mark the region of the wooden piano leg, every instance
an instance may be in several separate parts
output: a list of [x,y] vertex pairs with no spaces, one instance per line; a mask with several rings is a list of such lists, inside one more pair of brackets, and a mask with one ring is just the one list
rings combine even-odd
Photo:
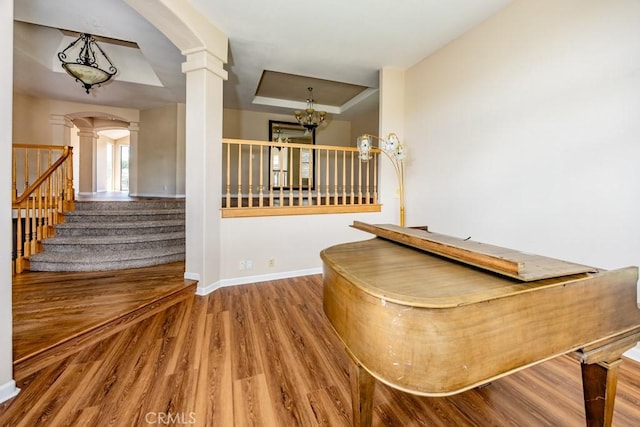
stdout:
[[353,422],[353,427],[370,427],[372,424],[373,404],[373,400],[375,388],[375,378],[364,369],[359,363],[355,362],[351,367],[350,375],[352,404]]
[[588,427],[610,427],[612,423],[618,373],[618,368],[623,359],[618,359],[612,362],[604,362],[588,364],[584,363],[581,364],[585,405],[586,423]]

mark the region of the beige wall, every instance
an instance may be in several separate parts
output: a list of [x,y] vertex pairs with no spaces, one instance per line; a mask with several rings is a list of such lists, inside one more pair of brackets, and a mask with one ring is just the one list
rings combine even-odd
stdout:
[[[113,147],[114,141],[110,138],[106,137],[103,135],[98,134],[97,145],[97,151],[96,180],[97,178],[96,187],[98,192],[110,190],[107,185],[108,185],[107,167],[108,151],[110,149],[113,155]],[[111,146],[108,146],[110,142]]]
[[134,195],[143,196],[156,196],[161,197],[184,196],[184,192],[179,194],[178,190],[184,191],[184,128],[185,112],[184,107],[177,104],[173,104],[166,106],[140,111],[140,129],[138,139],[138,192]]
[[[0,111],[5,113],[0,115],[0,210],[7,213],[0,221],[0,236],[10,236],[12,232],[12,222],[10,213],[11,207],[11,153],[12,129],[11,122],[12,118],[10,112],[12,107],[13,63],[13,0],[1,0],[0,5],[0,61],[5,69],[0,77]],[[13,380],[12,339],[12,280],[10,263],[3,259],[0,263],[0,402],[9,399],[17,391]],[[0,242],[0,253],[9,254],[12,250],[12,240],[4,237]]]
[[433,230],[606,268],[640,264],[640,166],[640,95],[640,2],[631,0],[519,0],[406,72],[406,141],[410,150],[407,187],[409,224],[426,224]]
[[30,96],[18,93],[13,93],[13,143],[50,144],[52,139],[52,131],[50,120],[50,115],[95,114],[108,114],[120,118],[126,122],[139,122],[139,110],[132,109],[67,102]]
[[355,146],[356,144],[357,137],[366,134],[379,135],[379,110],[375,108],[367,111],[351,120],[351,135],[350,140],[351,146]]
[[[267,141],[269,134],[268,132],[269,120],[275,120],[295,123],[295,119],[292,115],[266,113],[241,110],[224,109],[223,126],[223,137],[228,138]],[[316,129],[316,145],[350,145],[351,139],[351,121],[334,119],[330,119],[329,122]]]

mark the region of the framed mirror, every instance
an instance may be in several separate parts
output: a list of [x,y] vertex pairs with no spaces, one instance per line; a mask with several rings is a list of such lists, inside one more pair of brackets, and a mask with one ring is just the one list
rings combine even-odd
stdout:
[[297,123],[272,120],[269,120],[269,141],[287,144],[297,145],[292,147],[270,147],[270,171],[269,176],[271,186],[279,188],[313,189],[314,183],[315,162],[313,149],[306,149],[296,144],[315,145],[315,129],[309,130]]

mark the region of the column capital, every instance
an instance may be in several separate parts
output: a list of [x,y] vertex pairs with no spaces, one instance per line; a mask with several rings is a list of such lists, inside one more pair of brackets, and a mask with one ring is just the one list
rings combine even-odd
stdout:
[[98,135],[96,131],[95,131],[91,128],[81,128],[77,133],[79,137],[87,137],[95,139],[99,138],[98,137]]
[[140,128],[139,126],[139,122],[129,122],[129,125],[128,130],[131,132],[139,132]]
[[59,125],[71,128],[75,125],[73,123],[66,115],[50,114],[49,117],[49,123],[52,125]]
[[228,80],[228,72],[223,69],[223,61],[206,48],[202,47],[203,48],[191,49],[181,53],[187,57],[186,62],[182,63],[182,72],[186,74],[192,72],[202,70],[207,70],[218,76],[224,80]]

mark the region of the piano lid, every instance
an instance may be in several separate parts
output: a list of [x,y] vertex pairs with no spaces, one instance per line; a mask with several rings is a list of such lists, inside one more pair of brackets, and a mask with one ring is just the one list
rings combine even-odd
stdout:
[[556,259],[518,251],[478,242],[430,232],[420,229],[406,228],[388,224],[373,225],[354,220],[353,227],[376,235],[381,238],[389,240],[429,252],[526,282],[590,272],[598,272],[597,268],[568,262]]

